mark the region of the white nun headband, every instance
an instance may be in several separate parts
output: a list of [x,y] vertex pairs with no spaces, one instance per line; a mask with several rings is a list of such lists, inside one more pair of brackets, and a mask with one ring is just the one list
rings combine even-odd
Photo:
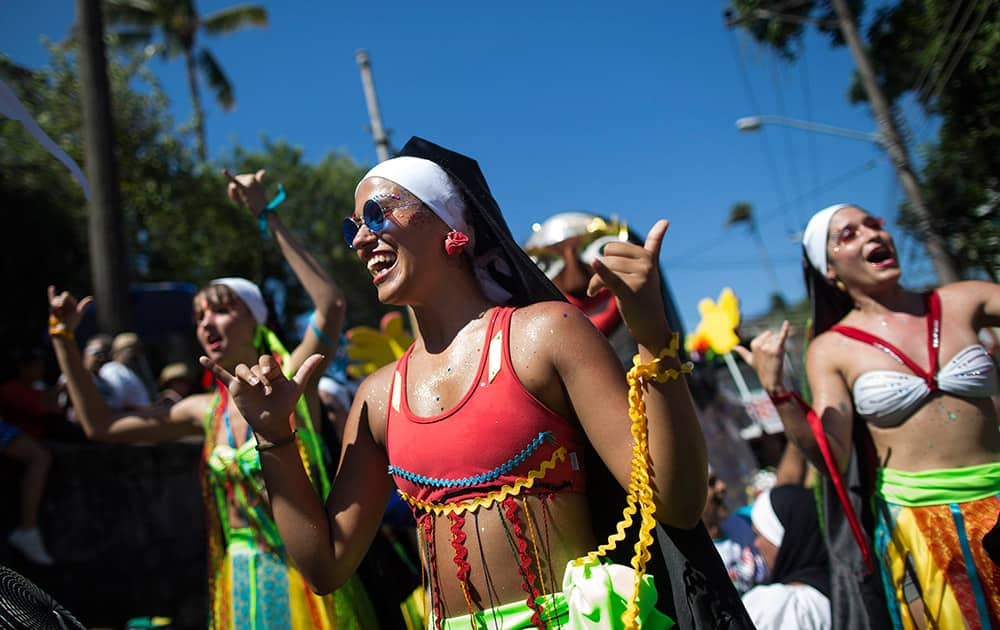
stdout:
[[381,177],[404,187],[434,211],[451,229],[463,232],[470,238],[469,246],[471,250],[473,237],[464,218],[465,205],[462,196],[446,172],[434,162],[421,158],[404,156],[387,160],[373,167],[362,179],[354,193],[362,182],[371,177]]
[[267,322],[268,310],[258,285],[243,278],[232,277],[213,279],[209,285],[224,285],[231,289],[246,305],[258,325],[263,325]]
[[810,219],[804,231],[802,241],[806,256],[811,266],[824,276],[827,271],[827,248],[829,225],[834,214],[841,209],[851,206],[853,204],[835,204],[821,210]]
[[475,249],[475,236],[465,219],[465,202],[463,196],[449,175],[436,163],[427,159],[409,156],[401,156],[384,161],[369,170],[361,180],[355,190],[355,195],[362,182],[373,177],[380,177],[405,188],[427,206],[453,230],[461,232],[469,238],[466,250],[474,260],[473,268],[478,282],[486,297],[499,304],[506,304],[512,295],[500,286],[487,269],[489,264],[494,263],[502,273],[507,266],[493,251],[479,257],[471,256]]
[[772,489],[768,489],[760,494],[755,501],[751,511],[751,520],[754,527],[764,538],[777,547],[782,544],[785,528],[775,513],[770,498]]

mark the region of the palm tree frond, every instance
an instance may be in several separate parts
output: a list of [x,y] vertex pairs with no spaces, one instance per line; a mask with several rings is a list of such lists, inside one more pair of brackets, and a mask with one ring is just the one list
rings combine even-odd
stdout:
[[266,27],[268,23],[268,13],[264,7],[257,5],[241,5],[218,11],[201,19],[201,26],[206,33],[213,34],[224,34],[250,27]]
[[725,223],[725,227],[730,227],[736,224],[743,223],[753,223],[753,213],[751,204],[744,202],[740,202],[735,204],[734,204]]
[[105,0],[103,10],[105,21],[109,24],[124,24],[147,27],[153,27],[158,24],[160,11],[156,4],[147,0]]
[[36,73],[27,67],[19,65],[4,54],[0,53],[0,76],[13,82],[17,80],[28,80],[34,78]]
[[231,83],[212,54],[207,49],[202,49],[198,55],[198,63],[205,75],[209,86],[215,94],[216,99],[223,108],[228,110],[232,108],[235,102],[234,97],[233,87]]
[[140,30],[122,31],[114,31],[108,32],[106,36],[108,43],[112,46],[120,48],[130,48],[138,46],[144,46],[150,43],[154,36],[153,31],[145,29]]

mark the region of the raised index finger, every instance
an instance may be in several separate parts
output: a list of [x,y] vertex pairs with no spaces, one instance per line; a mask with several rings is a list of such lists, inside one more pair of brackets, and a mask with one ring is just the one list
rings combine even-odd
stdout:
[[231,172],[228,168],[224,168],[223,171],[230,183],[234,184],[236,186],[241,189],[245,189],[245,187]]

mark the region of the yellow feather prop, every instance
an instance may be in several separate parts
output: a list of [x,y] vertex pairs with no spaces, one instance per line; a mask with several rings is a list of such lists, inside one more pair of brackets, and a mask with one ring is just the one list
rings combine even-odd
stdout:
[[413,337],[406,332],[402,314],[398,312],[387,313],[381,320],[379,329],[366,326],[358,326],[345,331],[348,358],[350,363],[346,369],[350,378],[359,379],[366,377],[381,367],[399,359],[405,351],[413,342]]
[[739,339],[735,333],[740,321],[739,304],[737,297],[729,287],[722,289],[717,301],[713,302],[710,298],[703,298],[698,305],[701,320],[693,333],[689,335],[685,341],[685,347],[690,351],[704,352],[709,348],[717,354],[722,355],[731,351],[733,347],[739,343]]

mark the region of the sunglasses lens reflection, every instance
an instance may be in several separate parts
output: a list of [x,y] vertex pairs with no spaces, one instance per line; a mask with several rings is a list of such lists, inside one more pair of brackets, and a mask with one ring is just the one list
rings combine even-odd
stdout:
[[343,222],[343,236],[348,246],[352,249],[354,248],[353,241],[359,230],[358,226],[349,218],[345,218]]
[[363,214],[365,225],[375,233],[383,229],[385,220],[384,212],[376,200],[369,200],[365,202],[363,209]]

